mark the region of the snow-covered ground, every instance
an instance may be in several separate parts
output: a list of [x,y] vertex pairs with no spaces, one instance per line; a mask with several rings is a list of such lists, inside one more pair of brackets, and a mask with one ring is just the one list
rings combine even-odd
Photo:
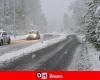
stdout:
[[88,52],[89,58],[92,65],[92,69],[95,71],[100,71],[100,62],[99,58],[100,54],[100,51],[98,51],[94,48],[92,44],[87,44]]
[[88,49],[86,45],[87,44],[82,43],[84,44],[81,44],[79,48],[80,48],[79,51],[79,56],[78,54],[79,59],[77,63],[77,69],[80,71],[88,71],[93,70],[92,67],[92,65],[89,58]]
[[94,48],[92,44],[88,43],[85,43],[81,44],[79,51],[80,49],[79,53],[81,54],[78,55],[79,57],[77,65],[79,66],[77,66],[78,70],[87,71],[100,71],[100,62],[99,58],[100,54],[100,51],[98,51]]

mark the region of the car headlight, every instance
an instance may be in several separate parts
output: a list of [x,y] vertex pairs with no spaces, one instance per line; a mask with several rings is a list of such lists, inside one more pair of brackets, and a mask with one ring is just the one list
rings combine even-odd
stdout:
[[33,34],[33,37],[36,38],[37,36],[37,34]]

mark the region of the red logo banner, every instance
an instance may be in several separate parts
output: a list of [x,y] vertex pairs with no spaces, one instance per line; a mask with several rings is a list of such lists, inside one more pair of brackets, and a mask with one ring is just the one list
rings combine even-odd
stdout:
[[100,72],[98,71],[99,72],[86,71],[88,72],[84,71],[1,71],[0,74],[0,80],[100,80]]

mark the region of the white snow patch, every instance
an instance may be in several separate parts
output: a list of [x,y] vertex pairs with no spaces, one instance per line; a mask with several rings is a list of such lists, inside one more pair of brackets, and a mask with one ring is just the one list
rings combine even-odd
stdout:
[[99,59],[100,51],[98,51],[91,45],[93,44],[89,44],[87,45],[88,47],[88,52],[90,61],[92,65],[93,70],[95,71],[99,71],[100,69],[100,60]]
[[81,43],[85,42],[86,38],[84,34],[78,34],[78,39]]

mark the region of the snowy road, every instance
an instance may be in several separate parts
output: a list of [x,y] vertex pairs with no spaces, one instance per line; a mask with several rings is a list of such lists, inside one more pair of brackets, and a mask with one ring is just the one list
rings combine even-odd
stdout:
[[[4,54],[9,52],[16,51],[29,46],[38,42],[40,41],[38,40],[33,40],[29,41],[25,40],[18,39],[20,40],[12,40],[11,44],[10,45],[6,45],[6,44],[2,46],[0,46],[0,56]],[[54,35],[49,36],[51,35],[48,35],[44,36],[43,40],[46,40],[51,39],[55,37],[58,37],[56,36],[52,36]]]
[[6,45],[0,46],[0,56],[4,54],[12,51],[16,51],[22,48],[24,48],[31,45],[31,43],[29,44],[25,43],[23,44],[11,43],[10,45]]
[[[60,51],[55,55],[49,59],[45,62],[44,62],[36,69],[49,70],[73,70],[69,68],[71,68],[71,67],[75,70],[76,67],[75,66],[77,62],[78,58],[77,60],[78,56],[74,56],[78,54],[77,51],[78,47],[80,43],[75,35],[73,36],[74,35],[70,35],[68,39],[67,38],[67,42],[63,45],[65,46],[60,50],[62,51]],[[73,62],[73,59],[75,61],[76,59],[76,62]],[[71,65],[72,64],[74,65]]]
[[[75,54],[76,56],[77,49],[80,43],[79,42],[76,36],[71,35],[67,38],[68,39],[64,41],[51,47],[47,47],[45,50],[45,48],[42,50],[40,50],[34,53],[36,55],[35,59],[33,56],[32,60],[30,57],[28,60],[28,57],[26,61],[25,59],[22,64],[21,61],[19,64],[18,62],[18,66],[16,63],[16,67],[12,69],[9,70],[39,70],[37,69],[41,70],[39,69],[46,70],[68,70],[69,67],[72,62],[73,64],[73,58],[75,61],[78,57],[79,56],[74,57]],[[72,65],[71,65],[72,67],[74,66]],[[76,62],[77,64],[77,61]]]
[[73,56],[77,54],[76,51],[79,45],[79,43],[76,37],[77,36],[69,36],[69,38],[68,42],[66,42],[63,49],[60,50],[62,51],[60,51],[55,55],[45,62],[39,67],[38,68],[38,69],[47,70],[67,70],[70,68],[68,67],[76,67],[72,65],[72,66],[69,65],[72,63],[73,63],[73,58],[74,60],[77,59],[78,56],[76,57]]

